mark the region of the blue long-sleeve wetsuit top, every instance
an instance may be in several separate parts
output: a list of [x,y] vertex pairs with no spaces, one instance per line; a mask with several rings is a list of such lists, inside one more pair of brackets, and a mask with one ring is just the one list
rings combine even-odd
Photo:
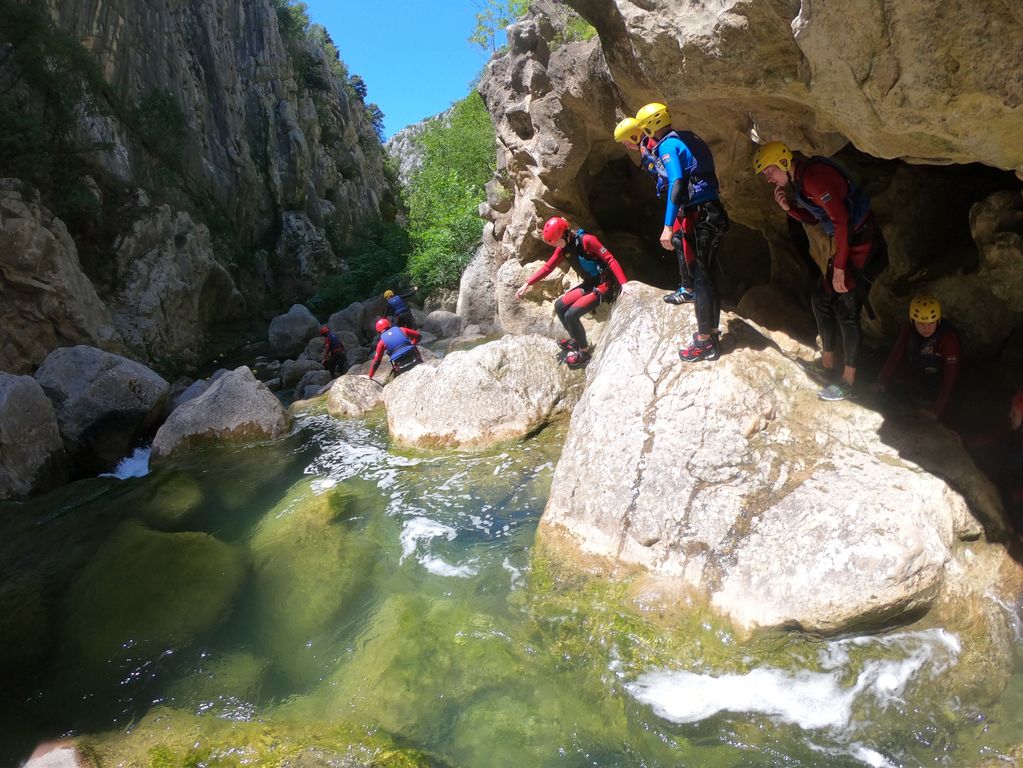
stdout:
[[667,177],[668,196],[664,220],[665,226],[672,226],[680,210],[712,200],[718,200],[718,182],[710,149],[695,133],[670,131],[658,143],[655,152],[663,166]]

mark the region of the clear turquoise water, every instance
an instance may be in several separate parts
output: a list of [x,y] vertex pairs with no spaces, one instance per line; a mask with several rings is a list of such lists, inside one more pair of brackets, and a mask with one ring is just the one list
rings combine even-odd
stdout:
[[340,421],[316,414],[303,417],[294,436],[274,444],[208,452],[133,479],[101,478],[80,482],[29,505],[0,505],[5,533],[1,543],[5,695],[0,700],[0,764],[17,764],[38,740],[77,734],[149,732],[158,712],[188,713],[190,727],[214,730],[218,724],[262,721],[286,734],[291,723],[344,723],[358,733],[382,732],[448,766],[847,766],[980,765],[1023,741],[1021,671],[966,695],[951,682],[968,656],[965,640],[934,626],[906,627],[884,636],[823,641],[781,634],[742,645],[710,618],[693,614],[671,633],[624,607],[620,589],[554,574],[542,561],[533,562],[534,537],[563,434],[555,428],[522,445],[480,453],[415,454],[392,451],[380,419]]

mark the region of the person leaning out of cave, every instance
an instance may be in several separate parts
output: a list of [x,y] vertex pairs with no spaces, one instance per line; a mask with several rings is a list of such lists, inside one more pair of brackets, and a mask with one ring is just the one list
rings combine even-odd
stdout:
[[389,318],[393,317],[393,324],[405,328],[417,329],[413,314],[407,300],[417,292],[417,287],[413,286],[409,291],[397,294],[389,289],[383,292],[383,297],[387,304],[387,310],[385,316]]
[[640,109],[636,117],[646,136],[655,142],[653,152],[665,169],[667,189],[664,223],[658,242],[666,250],[678,252],[679,241],[675,234],[675,220],[681,218],[683,257],[680,261],[680,274],[690,269],[693,276],[693,288],[697,331],[689,345],[679,350],[679,358],[685,362],[719,359],[720,353],[719,329],[720,304],[712,276],[722,237],[729,227],[729,218],[719,198],[718,185],[711,149],[695,134],[688,131],[677,131],[672,127],[670,110],[662,103],[650,103]]
[[959,370],[960,344],[958,333],[952,324],[942,317],[940,302],[934,296],[922,295],[911,300],[909,311],[909,322],[903,326],[898,339],[872,388],[876,392],[886,392],[907,400],[929,418],[941,418],[949,405]]
[[582,282],[568,291],[555,302],[555,311],[570,337],[558,340],[559,346],[567,352],[565,361],[568,366],[574,368],[585,366],[591,356],[586,334],[581,321],[582,316],[594,310],[602,303],[612,304],[620,292],[631,292],[626,276],[613,254],[593,235],[581,229],[572,230],[568,221],[564,217],[556,216],[548,219],[542,228],[542,238],[547,245],[555,248],[552,255],[514,294],[519,301],[532,285],[550,274],[562,261],[566,261],[582,278]]
[[421,335],[417,330],[407,327],[395,326],[386,318],[381,318],[376,321],[375,328],[380,335],[368,375],[372,380],[385,351],[392,366],[392,375],[397,376],[411,369],[421,362],[422,358],[416,346],[421,339]]
[[[652,138],[645,135],[638,121],[632,117],[626,117],[616,125],[614,132],[615,141],[622,144],[629,151],[638,152],[641,166],[654,179],[656,196],[659,200],[667,190],[667,176],[664,166],[654,152],[656,143]],[[678,289],[664,296],[664,301],[676,305],[694,301],[692,270],[686,260],[686,253],[682,237],[682,220],[677,216],[672,225],[672,241],[678,261],[681,283]]]
[[860,313],[872,283],[888,263],[886,243],[871,211],[869,198],[841,166],[827,158],[796,156],[784,143],[775,141],[760,146],[753,159],[753,170],[774,186],[774,201],[792,218],[805,224],[819,224],[832,239],[832,252],[822,281],[812,294],[811,303],[822,345],[821,365],[826,376],[833,378],[836,372],[835,350],[838,332],[842,337],[843,365],[840,377],[820,390],[818,398],[829,401],[842,400],[849,396],[855,384],[857,359],[861,340]]

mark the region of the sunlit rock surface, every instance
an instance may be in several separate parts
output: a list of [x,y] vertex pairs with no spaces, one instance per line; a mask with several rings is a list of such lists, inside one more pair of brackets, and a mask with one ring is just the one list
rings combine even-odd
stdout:
[[346,375],[337,378],[329,391],[327,399],[327,410],[330,415],[338,418],[362,416],[383,402],[383,388],[381,384],[359,375]]
[[279,401],[244,365],[216,379],[204,393],[178,407],[156,433],[152,446],[152,458],[155,460],[188,448],[225,442],[244,442],[275,438],[287,433],[292,423],[292,418]]
[[857,626],[877,626],[925,611],[939,601],[952,568],[970,569],[957,561],[957,541],[1002,529],[1002,510],[992,484],[976,470],[952,434],[927,419],[887,419],[857,402],[823,403],[815,397],[819,386],[768,340],[738,318],[725,315],[724,356],[718,361],[684,365],[676,355],[678,344],[695,330],[691,314],[657,301],[653,291],[645,288],[639,296],[620,299],[587,375],[587,388],[575,409],[542,522],[545,533],[570,542],[569,547],[677,581],[744,628],[797,626],[813,632],[838,632]]
[[421,365],[398,377],[385,390],[384,399],[391,436],[400,444],[416,447],[483,447],[507,440],[519,439],[535,432],[571,408],[582,379],[581,372],[568,370],[559,360],[559,349],[554,341],[536,336],[505,337],[467,351],[452,352],[436,364]]

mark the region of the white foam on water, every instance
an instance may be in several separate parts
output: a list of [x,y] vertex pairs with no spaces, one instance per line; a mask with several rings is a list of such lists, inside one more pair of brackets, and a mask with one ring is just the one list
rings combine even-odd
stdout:
[[100,474],[99,477],[114,477],[118,479],[123,479],[143,477],[149,474],[150,446],[135,449],[131,455],[124,458],[119,462],[113,472]]
[[511,588],[514,590],[520,586],[523,578],[521,570],[512,565],[509,558],[505,557],[502,563],[503,568],[511,574]]
[[860,761],[871,768],[900,768],[898,764],[892,762],[883,755],[875,750],[860,744],[854,744],[850,751],[851,756]]
[[[825,672],[805,670],[790,671],[767,667],[756,668],[745,674],[710,675],[683,671],[653,670],[642,674],[633,682],[625,684],[625,688],[635,699],[650,706],[659,716],[676,723],[697,722],[723,711],[766,715],[808,729],[840,729],[850,727],[854,702],[861,696],[870,696],[882,707],[901,701],[908,683],[919,676],[926,667],[933,677],[956,662],[960,649],[958,638],[942,629],[829,642],[820,656]],[[900,652],[902,657],[871,660],[864,662],[853,685],[843,685],[850,672],[850,647],[876,645],[890,655],[893,650]]]
[[[399,537],[403,552],[398,562],[403,562],[408,556],[416,552],[422,542],[428,542],[432,539],[442,537],[449,541],[454,540],[458,534],[455,528],[421,516],[407,520]],[[440,558],[428,553],[417,556],[417,561],[430,573],[441,576],[467,578],[477,575],[478,571],[468,565],[454,566]]]
[[453,566],[449,564],[442,559],[430,556],[423,556],[418,558],[418,562],[429,572],[436,575],[448,577],[470,578],[478,573],[475,569],[467,565],[459,566]]

